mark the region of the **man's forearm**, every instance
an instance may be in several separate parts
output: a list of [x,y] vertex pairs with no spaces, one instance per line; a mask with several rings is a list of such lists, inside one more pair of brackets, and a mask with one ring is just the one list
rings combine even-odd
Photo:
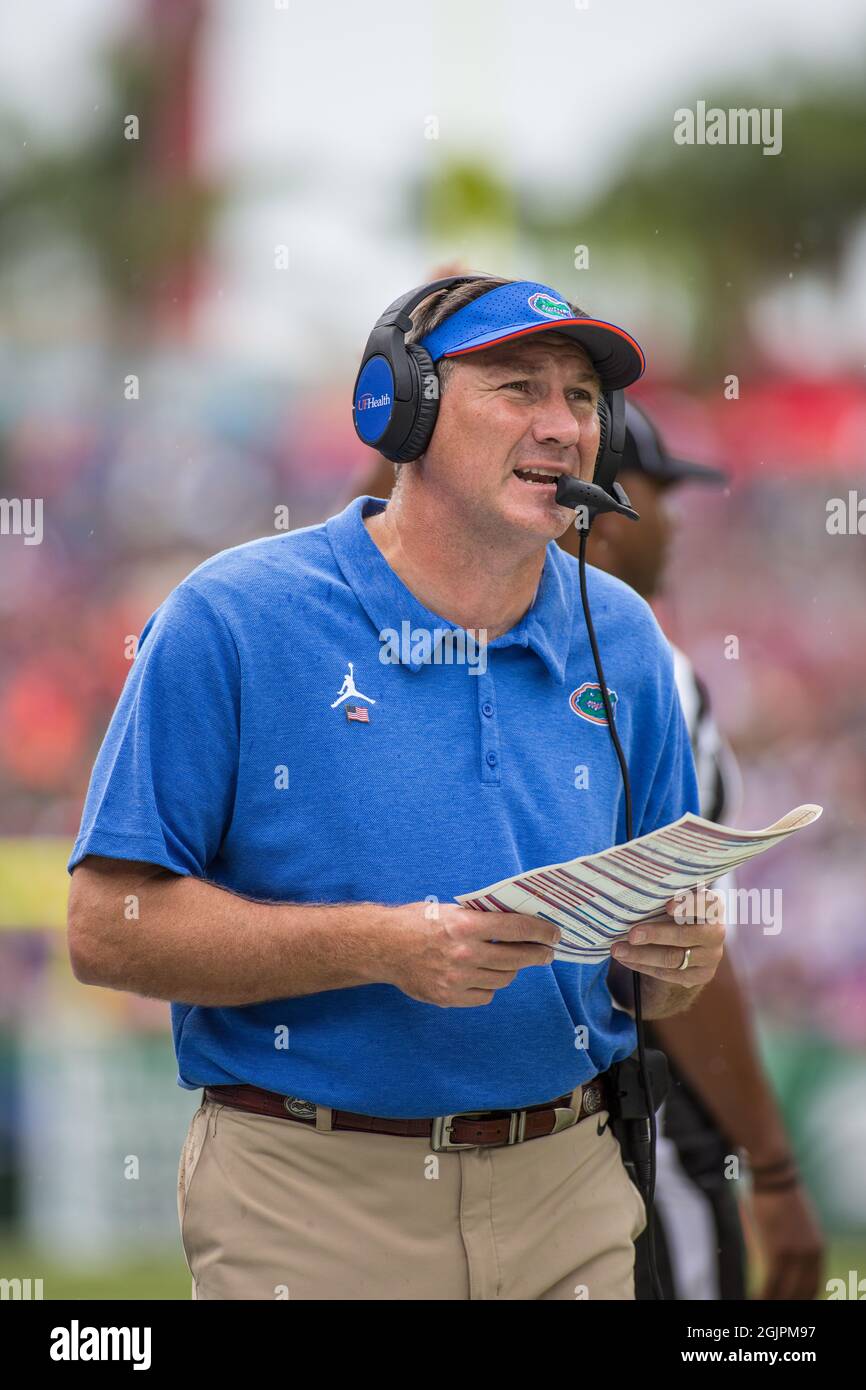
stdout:
[[70,946],[76,977],[84,982],[162,999],[208,1006],[234,1006],[361,985],[379,978],[384,907],[374,904],[303,905],[260,902],[241,897],[204,880],[161,872],[110,878],[95,873],[76,884],[81,869],[75,869],[70,906]]

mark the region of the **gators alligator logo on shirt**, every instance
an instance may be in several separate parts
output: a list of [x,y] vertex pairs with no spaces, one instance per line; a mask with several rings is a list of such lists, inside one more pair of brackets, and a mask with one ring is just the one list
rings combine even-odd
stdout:
[[529,307],[541,315],[552,318],[572,318],[572,312],[568,305],[562,301],[542,292],[535,292],[528,300]]
[[[572,692],[569,702],[574,712],[588,721],[596,724],[607,725],[608,721],[605,714],[604,704],[600,685],[596,682],[587,682]],[[612,711],[615,717],[617,698],[616,692],[608,688],[608,693]]]

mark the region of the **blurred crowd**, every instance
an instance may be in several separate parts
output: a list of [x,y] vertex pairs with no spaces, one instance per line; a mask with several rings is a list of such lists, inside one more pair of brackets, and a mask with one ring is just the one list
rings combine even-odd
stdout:
[[[113,405],[105,399],[105,383],[118,375],[112,363],[48,359],[43,352],[37,369],[24,358],[5,363],[0,440],[0,496],[44,498],[44,539],[39,546],[6,536],[0,555],[0,836],[75,836],[94,755],[130,666],[136,633],[176,582],[214,552],[288,525],[292,529],[318,522],[342,505],[350,482],[368,469],[371,456],[354,439],[344,382],[303,394],[288,384],[162,356],[149,364],[147,406],[115,389]],[[824,459],[814,469],[793,440],[789,466],[746,460],[718,426],[719,411],[673,396],[646,399],[678,451],[729,466],[733,479],[727,491],[682,487],[674,498],[683,515],[657,611],[670,637],[688,652],[709,686],[718,720],[738,755],[744,779],[743,827],[762,827],[802,802],[820,802],[825,814],[806,834],[743,870],[741,885],[782,889],[783,928],[776,936],[747,923],[738,930],[737,947],[764,1013],[851,1046],[866,1044],[866,912],[862,900],[862,858],[866,832],[866,556],[861,537],[827,533],[826,500],[856,485],[856,475],[830,472]],[[57,398],[46,391],[46,375],[79,385]]]

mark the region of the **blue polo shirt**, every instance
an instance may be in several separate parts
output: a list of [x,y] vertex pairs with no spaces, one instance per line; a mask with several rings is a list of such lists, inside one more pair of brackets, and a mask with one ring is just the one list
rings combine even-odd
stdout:
[[[149,620],[97,759],[69,869],[87,854],[151,862],[257,899],[297,903],[450,901],[457,895],[543,864],[598,851],[626,837],[619,765],[592,689],[596,676],[580,602],[577,561],[551,541],[534,602],[517,625],[488,644],[486,659],[435,636],[454,626],[425,608],[391,569],[362,522],[362,514],[386,502],[363,496],[323,524],[233,547],[205,561],[174,589]],[[633,1020],[611,1003],[607,965],[554,964],[524,969],[485,1006],[449,1009],[416,1001],[389,984],[373,984],[236,1007],[170,1006],[180,1086],[245,1082],[331,1106],[379,1115],[414,1117],[531,1104],[567,1091],[631,1053],[637,1044]],[[588,566],[590,604],[631,780],[636,835],[699,809],[694,763],[674,680],[671,649],[646,602],[620,580]],[[287,1026],[288,1047],[274,1046]]]

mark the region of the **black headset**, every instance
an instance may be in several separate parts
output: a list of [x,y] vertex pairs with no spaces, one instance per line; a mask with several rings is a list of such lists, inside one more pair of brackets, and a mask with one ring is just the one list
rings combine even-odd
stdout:
[[[436,367],[426,349],[418,343],[406,344],[406,335],[412,328],[411,311],[431,293],[452,285],[499,278],[479,273],[444,277],[421,285],[399,296],[380,316],[369,335],[353,390],[353,420],[358,437],[392,462],[414,461],[426,451],[435,427],[439,406],[439,381]],[[600,440],[593,482],[615,501],[610,510],[620,510],[624,495],[615,480],[623,458],[626,431],[624,390],[603,391],[599,397]],[[363,408],[372,400],[373,412]]]

